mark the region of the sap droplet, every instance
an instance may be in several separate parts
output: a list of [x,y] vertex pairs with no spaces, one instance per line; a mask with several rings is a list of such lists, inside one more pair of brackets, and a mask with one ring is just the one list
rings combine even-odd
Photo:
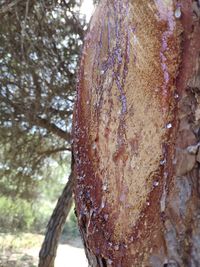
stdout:
[[156,187],[160,184],[159,183],[158,181],[154,181],[153,184],[154,187]]
[[174,95],[175,100],[176,99],[180,98],[179,97],[179,96],[176,92]]
[[193,154],[193,155],[197,154],[198,150],[200,146],[200,142],[195,145],[188,146],[187,149],[188,153]]
[[172,128],[172,123],[168,123],[167,125],[166,123],[166,128],[168,129]]
[[77,166],[78,165],[80,165],[82,161],[80,159],[76,159]]
[[120,195],[120,200],[119,198],[120,202],[125,202],[126,196],[124,193]]
[[166,172],[164,172],[163,175],[165,179],[168,177],[168,173]]
[[108,259],[107,262],[110,266],[113,262],[111,259]]
[[98,248],[96,248],[96,254],[99,255],[100,253],[100,249]]
[[104,183],[102,187],[103,191],[107,191],[108,185],[107,183]]
[[80,181],[84,180],[84,176],[80,176],[76,178],[79,180]]
[[105,206],[105,202],[106,201],[102,200],[101,204],[101,208],[102,210]]
[[146,205],[147,203],[147,206],[150,206],[150,202],[147,201]]
[[114,246],[114,248],[116,251],[119,250],[119,245],[118,244]]
[[92,149],[95,150],[97,148],[97,144],[94,142],[92,145]]
[[174,158],[172,162],[174,166],[175,164],[176,166],[177,160],[177,158]]
[[164,165],[166,163],[166,159],[164,159],[160,161],[160,165]]
[[179,7],[177,7],[175,11],[175,16],[178,20],[180,18],[182,13],[181,12],[181,8]]
[[160,201],[160,206],[161,212],[164,212],[165,208],[165,206],[166,194],[164,191],[162,197]]
[[108,214],[104,214],[104,220],[107,221],[109,216]]

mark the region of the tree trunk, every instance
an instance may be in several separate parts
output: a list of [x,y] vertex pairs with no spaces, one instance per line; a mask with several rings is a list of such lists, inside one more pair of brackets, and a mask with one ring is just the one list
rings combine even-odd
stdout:
[[74,174],[74,161],[72,156],[71,171],[71,173],[69,177],[69,179],[59,199],[51,217],[47,226],[47,230],[45,236],[39,255],[39,263],[38,267],[53,267],[56,255],[58,245],[62,230],[66,221],[67,216],[72,206],[73,200],[73,186],[75,177]]
[[75,199],[79,226],[90,266],[136,267],[143,266],[147,267],[200,266],[200,186],[199,182],[200,144],[200,2],[192,0],[153,0],[114,0],[110,1],[102,0],[92,19],[85,43],[79,74],[78,94],[74,116],[74,148],[77,176],[75,188]]

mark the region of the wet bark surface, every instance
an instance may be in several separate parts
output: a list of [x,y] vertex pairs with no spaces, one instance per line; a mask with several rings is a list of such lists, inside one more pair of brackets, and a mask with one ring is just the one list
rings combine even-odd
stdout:
[[119,267],[152,266],[200,266],[200,229],[199,168],[200,154],[199,150],[200,124],[200,9],[198,1],[133,1],[117,0],[109,1],[103,0],[100,4],[93,17],[85,43],[80,69],[77,101],[74,116],[74,149],[77,177],[75,189],[76,206],[79,225],[90,266],[115,266]]

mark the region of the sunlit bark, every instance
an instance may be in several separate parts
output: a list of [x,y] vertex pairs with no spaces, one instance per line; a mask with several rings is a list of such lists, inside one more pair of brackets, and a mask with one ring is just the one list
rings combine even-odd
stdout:
[[108,1],[102,0],[93,17],[85,42],[80,68],[77,100],[74,119],[74,150],[77,175],[75,190],[76,207],[79,225],[90,266],[102,266],[127,267],[150,266],[156,267],[167,266],[200,266],[200,223],[199,174],[200,92],[200,10],[198,1],[156,1],[137,0],[133,1],[119,0]]

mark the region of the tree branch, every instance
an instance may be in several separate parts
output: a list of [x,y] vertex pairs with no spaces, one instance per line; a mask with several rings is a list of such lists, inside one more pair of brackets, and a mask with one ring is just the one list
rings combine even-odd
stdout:
[[73,200],[72,196],[73,192],[73,187],[75,175],[74,172],[74,162],[73,157],[72,155],[71,171],[71,175],[70,173],[69,179],[59,199],[55,208],[48,224],[46,234],[39,255],[39,263],[38,267],[53,267],[59,240],[63,228],[68,214],[71,208]]
[[72,149],[69,147],[60,147],[60,148],[49,150],[51,149],[43,151],[42,151],[37,154],[43,155],[47,155],[48,156],[52,154],[64,151],[70,151],[71,153]]
[[27,108],[22,107],[22,106],[12,102],[11,100],[5,97],[1,97],[1,102],[4,102],[14,108],[16,115],[17,114],[20,115],[24,114],[27,118],[28,122],[30,122],[35,125],[46,129],[47,131],[51,132],[56,135],[65,140],[69,142],[71,139],[71,135],[70,133],[65,131],[58,127],[54,124],[50,122],[46,119],[41,118],[38,116],[36,117],[34,113],[30,110],[24,110]]
[[44,118],[36,117],[38,118],[33,118],[32,120],[35,124],[36,125],[41,127],[44,128],[50,132],[51,132],[56,135],[69,142],[71,139],[71,134],[68,132],[66,132],[61,129],[54,124],[49,122],[47,119],[42,119]]
[[4,5],[0,6],[0,14],[7,13],[5,12],[11,11],[11,9],[19,4],[19,3],[25,1],[23,0],[14,0],[16,1],[11,1],[11,2]]

